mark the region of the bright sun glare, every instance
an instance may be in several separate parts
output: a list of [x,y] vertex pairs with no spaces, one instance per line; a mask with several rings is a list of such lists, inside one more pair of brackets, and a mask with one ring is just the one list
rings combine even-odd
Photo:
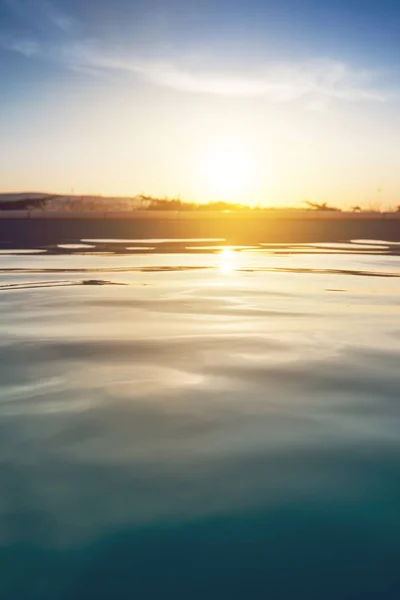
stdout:
[[202,174],[207,196],[212,200],[235,201],[246,201],[245,195],[251,191],[253,176],[253,168],[252,159],[249,151],[244,147],[238,144],[222,144],[209,149],[209,151],[204,155]]

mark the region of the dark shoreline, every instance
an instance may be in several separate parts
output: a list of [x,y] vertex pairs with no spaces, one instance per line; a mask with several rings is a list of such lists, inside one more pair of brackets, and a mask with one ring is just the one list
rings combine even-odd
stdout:
[[160,239],[217,238],[233,245],[251,245],[259,243],[285,243],[336,242],[355,239],[382,240],[396,242],[400,241],[400,215],[396,213],[360,213],[318,213],[290,214],[245,212],[247,213],[164,213],[160,212],[120,213],[71,213],[29,212],[18,213],[14,212],[0,213],[0,244],[4,247],[34,247],[63,243],[76,243],[83,239],[129,239],[133,240]]

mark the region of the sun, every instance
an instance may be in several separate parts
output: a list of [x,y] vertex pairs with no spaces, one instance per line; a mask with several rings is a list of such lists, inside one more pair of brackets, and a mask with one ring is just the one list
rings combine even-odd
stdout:
[[210,199],[214,200],[233,201],[248,201],[247,196],[251,191],[253,179],[253,163],[251,153],[243,146],[239,144],[229,143],[212,146],[205,152],[202,163],[202,177],[206,196]]

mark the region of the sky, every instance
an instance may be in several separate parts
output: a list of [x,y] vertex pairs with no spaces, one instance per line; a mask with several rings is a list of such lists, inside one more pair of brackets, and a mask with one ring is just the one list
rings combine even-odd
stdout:
[[0,191],[36,191],[77,194],[178,196],[191,201],[229,200],[251,204],[289,206],[301,204],[305,199],[347,207],[354,205],[391,207],[400,204],[400,9],[398,0],[80,0],[0,0]]

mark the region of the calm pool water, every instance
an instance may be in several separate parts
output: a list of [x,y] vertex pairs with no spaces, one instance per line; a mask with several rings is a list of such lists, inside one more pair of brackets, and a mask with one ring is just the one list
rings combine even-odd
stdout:
[[22,252],[6,249],[0,252],[0,591],[1,599],[186,599],[370,600],[400,598],[400,245],[363,241],[338,245],[288,246],[224,249],[216,239],[185,242],[86,240],[82,244]]

